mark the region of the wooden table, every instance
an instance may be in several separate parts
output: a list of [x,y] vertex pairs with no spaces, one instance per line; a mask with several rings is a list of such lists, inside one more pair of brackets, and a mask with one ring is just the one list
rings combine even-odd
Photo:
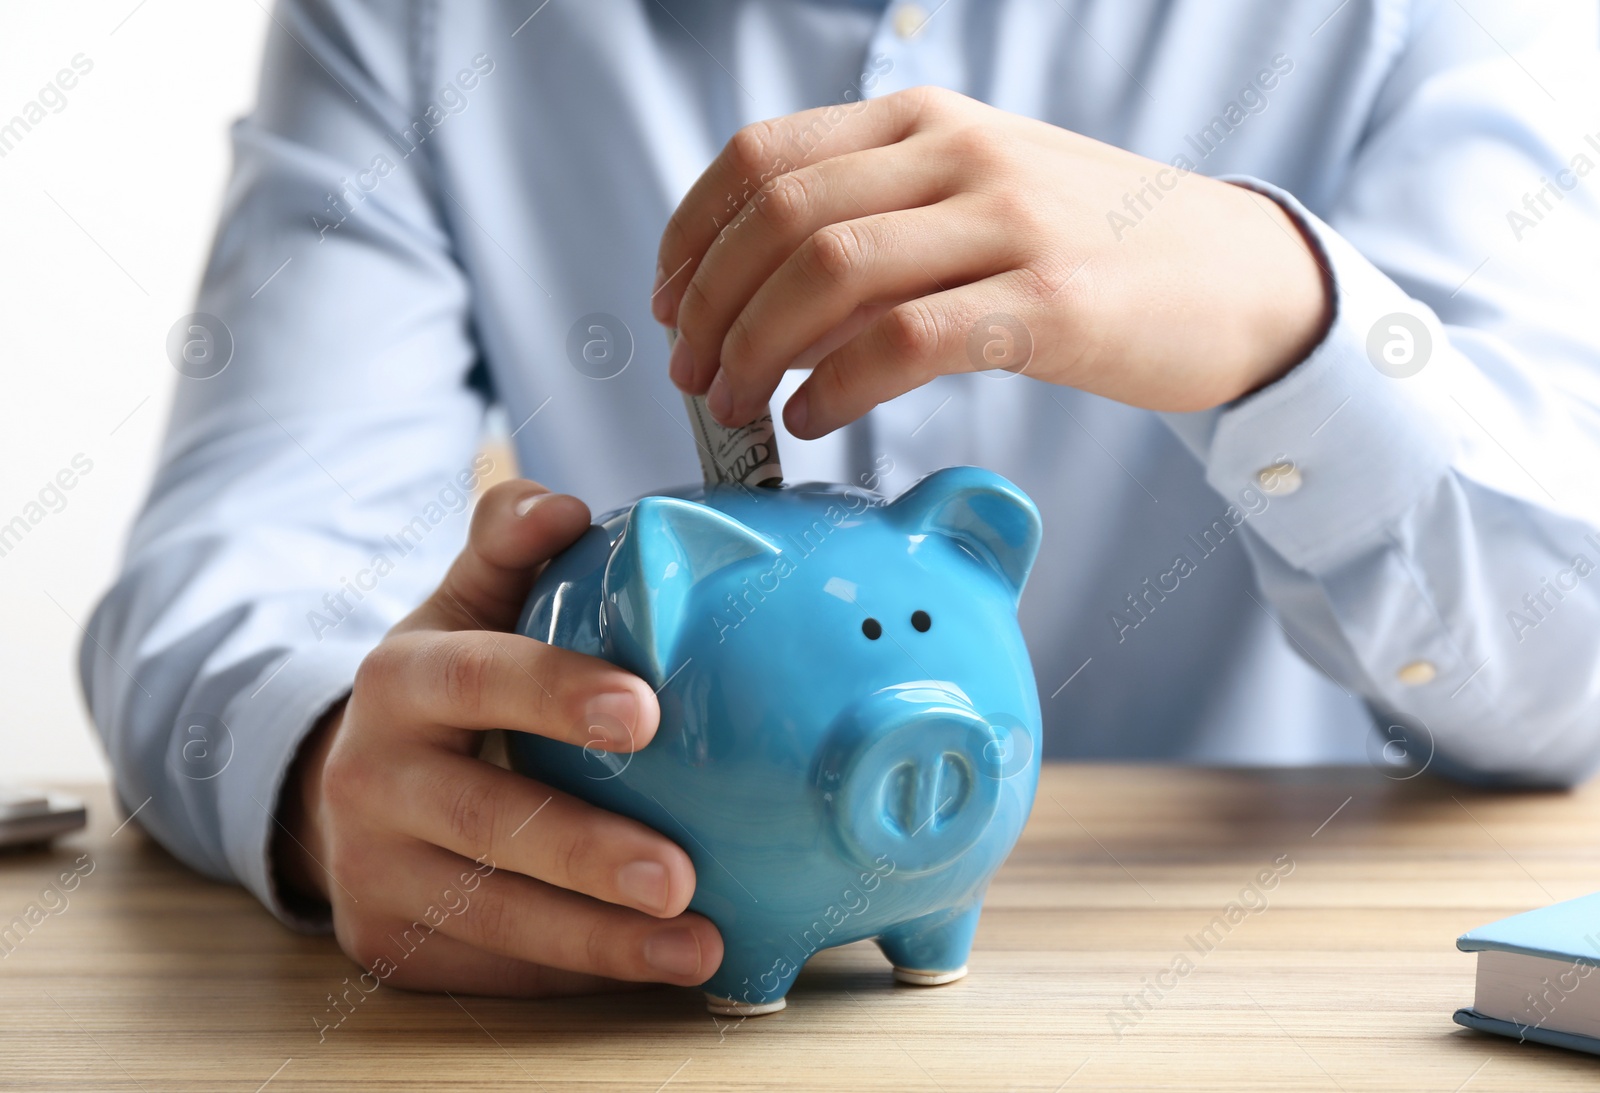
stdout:
[[[967,980],[937,989],[896,986],[876,949],[866,944],[820,953],[803,972],[784,1013],[741,1023],[711,1018],[696,991],[661,988],[624,996],[529,1002],[411,994],[380,986],[320,1039],[316,1026],[354,971],[330,939],[295,936],[280,927],[243,892],[187,873],[132,823],[120,829],[104,789],[90,786],[92,827],[49,850],[0,856],[0,921],[22,911],[62,868],[87,852],[95,866],[62,911],[47,918],[0,963],[0,1090],[447,1090],[874,1089],[889,1090],[1294,1089],[1517,1090],[1600,1086],[1600,1059],[1471,1034],[1450,1023],[1452,1009],[1471,1000],[1475,960],[1452,947],[1458,933],[1507,914],[1600,889],[1600,785],[1574,793],[1488,794],[1426,779],[1395,783],[1370,770],[1275,772],[1053,765],[1021,844],[994,882]],[[1189,944],[1233,901],[1257,905],[1215,943]],[[1264,897],[1240,893],[1276,862],[1281,879]]]

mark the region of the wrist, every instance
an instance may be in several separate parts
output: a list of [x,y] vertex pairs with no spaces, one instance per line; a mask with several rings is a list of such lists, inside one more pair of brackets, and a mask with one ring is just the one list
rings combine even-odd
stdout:
[[347,700],[342,699],[324,714],[303,740],[286,776],[281,796],[271,853],[279,889],[286,901],[294,900],[317,903],[328,903],[327,878],[320,863],[325,860],[325,835],[321,804],[321,787],[323,766],[343,717]]
[[1326,336],[1334,317],[1334,284],[1318,243],[1301,222],[1278,202],[1254,190],[1235,184],[1237,189],[1264,212],[1271,226],[1263,225],[1262,254],[1272,256],[1265,264],[1257,293],[1259,335],[1250,376],[1236,398],[1243,398],[1277,381],[1312,353]]

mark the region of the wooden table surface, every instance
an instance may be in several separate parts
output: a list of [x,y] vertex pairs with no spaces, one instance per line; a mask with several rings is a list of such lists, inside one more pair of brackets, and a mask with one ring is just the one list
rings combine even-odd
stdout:
[[[1600,785],[1573,793],[1490,794],[1427,779],[1396,782],[1370,770],[1267,772],[1052,765],[1016,852],[996,877],[963,982],[935,989],[897,986],[879,952],[867,943],[825,952],[801,976],[784,1013],[740,1022],[711,1018],[696,991],[661,988],[622,996],[532,1002],[411,994],[383,985],[351,1006],[340,1024],[319,1036],[317,1022],[339,1022],[329,997],[355,972],[330,939],[297,936],[284,930],[240,890],[200,879],[172,861],[135,823],[120,823],[102,787],[77,787],[91,798],[91,827],[50,849],[0,855],[0,925],[38,899],[62,868],[88,853],[94,871],[0,963],[0,1090],[797,1090],[1400,1089],[1458,1091],[1600,1087],[1600,1059],[1493,1038],[1458,1029],[1452,1011],[1472,1000],[1474,957],[1455,951],[1454,937],[1494,918],[1600,888]],[[1215,945],[1190,943],[1232,902],[1255,905]],[[1263,900],[1245,891],[1264,868],[1281,878]]]

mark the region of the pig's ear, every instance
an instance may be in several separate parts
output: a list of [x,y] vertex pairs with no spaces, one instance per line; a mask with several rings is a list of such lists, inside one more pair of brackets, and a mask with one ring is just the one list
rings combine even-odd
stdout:
[[913,534],[938,534],[952,539],[999,575],[1016,601],[1019,597],[1038,553],[1042,532],[1041,518],[1035,504],[1019,489],[1001,476],[977,467],[954,467],[933,472],[917,482],[888,507],[887,512],[895,522]]
[[674,647],[686,624],[692,590],[701,581],[730,565],[747,564],[759,559],[775,560],[779,549],[744,524],[708,506],[677,498],[654,496],[641,499],[634,506],[621,539],[606,568],[603,585],[603,623],[607,639],[625,667],[658,686],[680,666],[674,662]]

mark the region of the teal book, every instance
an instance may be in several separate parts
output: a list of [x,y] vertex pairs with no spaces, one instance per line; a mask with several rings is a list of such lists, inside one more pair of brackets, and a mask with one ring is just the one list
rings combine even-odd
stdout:
[[1455,1011],[1454,1021],[1474,1030],[1600,1055],[1600,897],[1598,893],[1505,918],[1467,933],[1457,940],[1459,950],[1479,953],[1474,1006]]

